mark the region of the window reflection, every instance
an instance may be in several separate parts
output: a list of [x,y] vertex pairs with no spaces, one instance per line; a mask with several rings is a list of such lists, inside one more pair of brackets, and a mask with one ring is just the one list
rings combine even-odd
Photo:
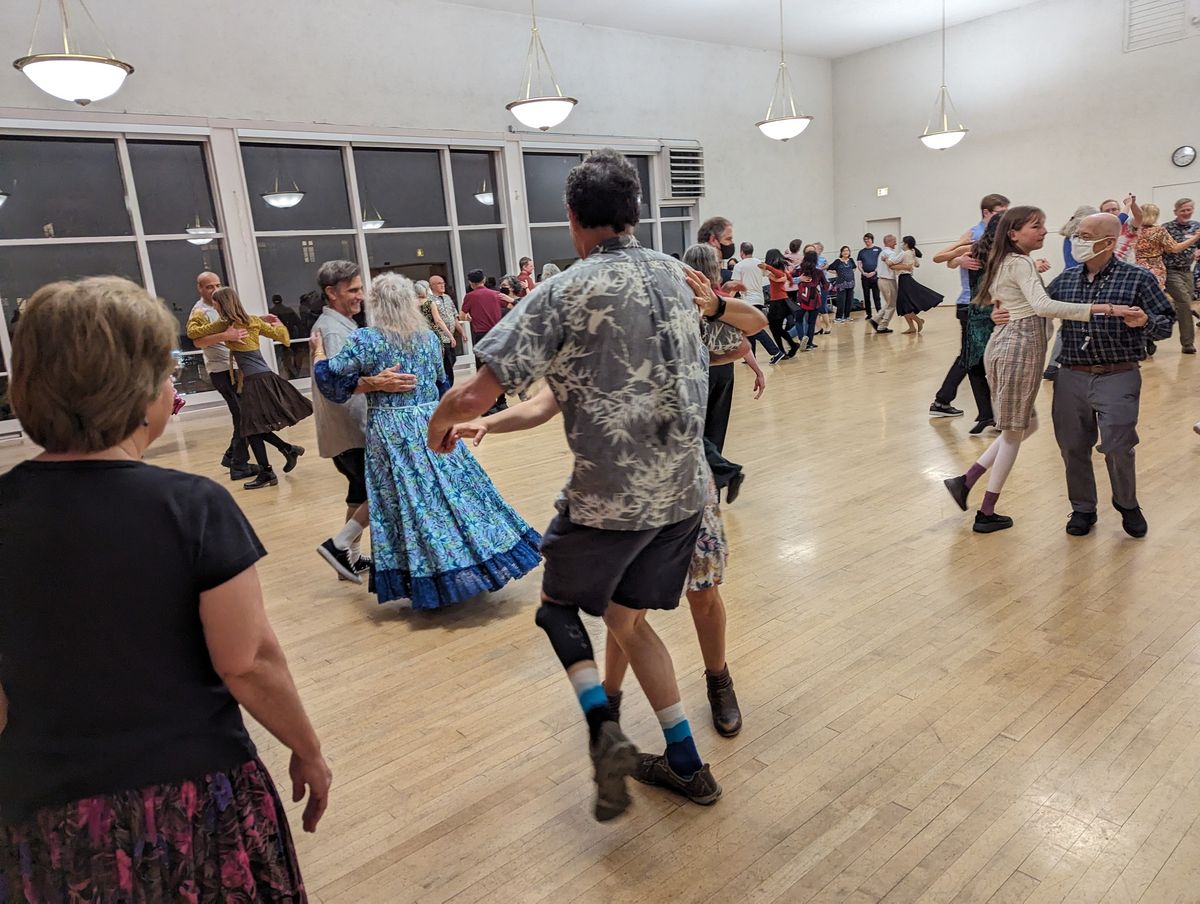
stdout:
[[209,181],[203,145],[195,142],[128,141],[128,148],[143,229],[147,235],[183,234],[187,228],[198,226],[216,229],[216,217]]
[[[242,153],[254,224],[258,231],[318,230],[351,228],[351,219],[342,151],[339,147],[242,144]],[[277,191],[290,191],[294,188],[303,193],[303,199],[293,207],[276,208],[264,201],[261,195]]]
[[353,152],[360,199],[367,219],[373,218],[377,211],[386,228],[444,226],[448,224],[439,152],[435,150],[401,150],[357,148]]

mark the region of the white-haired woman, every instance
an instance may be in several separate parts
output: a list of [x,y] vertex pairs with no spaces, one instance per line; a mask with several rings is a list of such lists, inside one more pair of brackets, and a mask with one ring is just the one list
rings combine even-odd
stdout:
[[409,598],[416,609],[431,609],[457,603],[483,592],[496,590],[533,569],[540,562],[540,536],[507,503],[464,445],[447,456],[432,452],[425,443],[429,420],[438,400],[437,383],[444,378],[441,343],[422,316],[412,281],[389,272],[374,279],[366,308],[368,327],[355,332],[337,356],[326,360],[320,339],[312,337],[313,374],[321,393],[338,402],[349,398],[360,375],[373,375],[398,365],[403,372],[417,375],[417,388],[409,394],[369,393],[366,466],[372,545],[374,590],[380,603]]
[[1096,207],[1088,205],[1079,206],[1070,218],[1058,232],[1063,238],[1063,248],[1064,264],[1067,269],[1081,265],[1075,259],[1071,250],[1071,238],[1075,233],[1080,222],[1085,218],[1100,212]]

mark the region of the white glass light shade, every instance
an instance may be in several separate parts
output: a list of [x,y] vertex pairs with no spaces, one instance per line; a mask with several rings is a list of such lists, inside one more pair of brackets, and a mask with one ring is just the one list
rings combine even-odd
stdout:
[[0,207],[3,207],[4,203],[8,200],[9,196],[6,192],[0,191]]
[[764,120],[756,124],[765,136],[780,141],[787,141],[801,134],[812,121],[812,116],[790,116]]
[[966,135],[968,131],[966,128],[922,134],[921,139],[927,148],[938,150],[948,149],[958,144]]
[[940,88],[931,117],[920,139],[929,149],[942,150],[956,146],[966,135],[968,130],[959,119],[947,88],[944,83]]
[[275,191],[262,194],[261,197],[265,202],[273,207],[282,209],[294,207],[300,203],[306,194],[302,191],[294,190],[292,191]]
[[560,96],[556,97],[540,97],[517,100],[505,106],[522,125],[544,131],[560,124],[567,118],[578,101],[574,98]]
[[212,236],[216,234],[216,229],[211,226],[196,225],[186,228],[186,233],[197,237],[186,240],[191,244],[199,246],[207,245],[213,241]]
[[132,65],[116,59],[83,54],[49,53],[29,56],[14,61],[13,66],[23,72],[38,88],[57,98],[84,106],[115,94],[120,88],[128,75],[134,71]]
[[490,191],[481,191],[474,195],[475,199],[481,204],[488,206],[494,206],[494,194]]
[[373,219],[365,219],[361,222],[364,230],[374,230],[382,228],[385,223],[384,219],[377,218]]

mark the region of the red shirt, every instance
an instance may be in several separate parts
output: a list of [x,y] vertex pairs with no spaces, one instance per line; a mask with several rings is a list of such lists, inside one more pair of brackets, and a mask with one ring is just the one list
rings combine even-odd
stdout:
[[527,293],[532,291],[536,286],[536,282],[532,274],[520,273],[517,277],[518,282],[522,285]]
[[485,334],[500,321],[508,299],[496,291],[482,286],[467,292],[460,309],[471,317],[470,328],[473,335],[480,336]]
[[787,299],[787,293],[788,281],[786,273],[769,265],[764,264],[765,271],[774,279],[770,279],[769,292],[769,301],[782,301]]

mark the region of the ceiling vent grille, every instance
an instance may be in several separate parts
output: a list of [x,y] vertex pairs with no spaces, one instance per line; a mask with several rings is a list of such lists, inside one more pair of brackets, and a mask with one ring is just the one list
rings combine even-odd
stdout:
[[1187,37],[1187,0],[1126,0],[1124,51],[1130,52],[1178,41]]
[[694,199],[703,197],[705,193],[704,152],[698,145],[689,147],[670,147],[666,148],[669,177],[669,191],[671,199]]

